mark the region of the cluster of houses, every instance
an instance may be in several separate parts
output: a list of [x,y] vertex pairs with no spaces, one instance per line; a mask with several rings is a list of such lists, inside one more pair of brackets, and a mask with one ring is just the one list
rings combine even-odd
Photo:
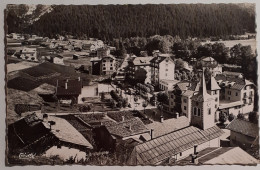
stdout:
[[[165,54],[155,51],[153,56],[141,57],[128,56],[128,67],[126,71],[131,79],[135,80],[139,69],[143,69],[146,73],[145,84],[150,84],[165,92],[169,97],[169,104],[163,103],[163,111],[176,117],[165,120],[162,114],[154,112],[153,114],[160,114],[160,120],[145,124],[141,117],[128,117],[122,116],[120,120],[115,120],[108,116],[109,112],[93,113],[83,113],[47,114],[39,110],[25,113],[21,119],[8,126],[8,145],[10,152],[14,154],[33,151],[38,155],[43,155],[49,157],[57,155],[65,160],[72,158],[76,161],[85,160],[90,153],[102,151],[119,154],[119,159],[125,157],[124,161],[127,165],[194,164],[256,164],[260,162],[240,148],[259,147],[258,126],[245,120],[235,119],[226,127],[231,133],[229,147],[224,147],[222,136],[226,133],[216,125],[221,114],[234,115],[249,113],[254,110],[255,85],[244,77],[241,73],[222,71],[222,67],[211,57],[204,57],[199,61],[202,66],[199,81],[182,80],[175,80],[176,63],[170,54]],[[104,45],[102,41],[93,39],[83,40],[70,39],[66,41],[61,40],[48,40],[41,43],[51,49],[74,50],[85,50],[91,57],[91,71],[93,75],[111,75],[118,70],[116,58],[110,53],[115,48]],[[60,103],[69,104],[83,104],[84,95],[89,94],[89,89],[84,87],[82,77],[75,79],[58,80],[54,94]],[[22,59],[39,61],[37,49],[24,47],[20,52]],[[64,64],[62,55],[58,55],[52,51],[40,54],[55,64]],[[109,85],[98,84],[95,96],[105,93],[110,93]],[[21,36],[11,34],[12,40],[22,40]],[[193,71],[188,63],[184,62],[183,67],[189,71]],[[206,67],[211,73],[210,77],[204,76]],[[73,59],[78,59],[80,55],[73,55]]]
[[[170,102],[176,102],[173,108],[184,110],[179,112],[177,119],[173,119],[163,120],[163,116],[158,123],[145,124],[139,117],[127,118],[122,116],[121,120],[117,121],[108,117],[106,112],[99,113],[99,119],[90,119],[88,114],[51,115],[35,112],[26,116],[18,121],[10,125],[8,129],[10,134],[9,141],[18,141],[10,144],[14,151],[26,151],[32,149],[38,154],[50,156],[58,155],[62,158],[74,157],[76,161],[83,160],[92,152],[101,150],[123,155],[126,157],[125,162],[128,165],[145,165],[176,164],[186,162],[186,164],[224,164],[225,162],[231,164],[241,164],[241,159],[237,159],[236,153],[245,157],[242,162],[245,164],[258,164],[257,160],[239,147],[243,148],[247,147],[258,146],[258,126],[245,120],[235,119],[226,127],[231,131],[229,147],[222,147],[222,136],[225,132],[216,125],[216,113],[221,112],[233,112],[234,108],[240,110],[246,107],[250,108],[249,103],[242,103],[238,105],[230,104],[224,107],[220,101],[222,92],[225,96],[225,100],[229,100],[231,104],[236,98],[244,102],[244,93],[251,94],[253,84],[244,79],[241,80],[242,86],[238,80],[231,86],[222,86],[223,78],[220,79],[212,77],[207,83],[203,71],[199,83],[183,82],[177,83],[175,88],[177,96],[173,92]],[[74,80],[66,80],[63,82],[57,82],[56,94],[58,99],[63,101],[74,99],[76,103],[82,91],[82,80],[79,78]],[[209,149],[213,153],[206,162],[201,156]],[[236,87],[233,98],[231,97],[233,92],[231,87]],[[231,150],[235,152],[232,154],[226,154]],[[223,87],[226,93],[220,91]],[[237,90],[238,85],[241,90]],[[231,93],[226,91],[231,89]],[[221,160],[216,158],[221,156]]]
[[[76,60],[82,57],[100,58],[102,56],[106,53],[110,54],[110,51],[116,51],[115,47],[105,45],[103,41],[93,38],[87,40],[69,39],[66,40],[62,38],[56,39],[50,39],[47,37],[40,37],[36,35],[32,35],[25,39],[23,35],[14,33],[7,35],[7,54],[11,56],[16,58],[20,58],[24,60],[37,62],[48,61],[53,63],[58,64],[64,65],[64,57],[61,52],[68,52],[75,51],[75,54],[71,57]],[[115,65],[113,62],[112,71],[108,62],[107,66],[101,68],[101,73],[105,72],[109,73],[115,70],[114,65]],[[107,55],[107,57],[112,57],[113,60],[115,60],[111,55]],[[95,71],[94,74],[98,74]],[[111,60],[106,60],[109,61]]]

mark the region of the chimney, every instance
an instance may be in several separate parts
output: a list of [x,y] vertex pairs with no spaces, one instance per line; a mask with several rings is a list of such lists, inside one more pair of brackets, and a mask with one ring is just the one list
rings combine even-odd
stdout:
[[122,117],[122,122],[126,121],[125,120],[125,117],[123,115]]
[[197,149],[198,145],[196,143],[194,146],[194,154],[197,155],[198,154]]
[[78,77],[78,81],[82,80],[80,79],[82,78]]
[[198,164],[199,162],[198,163],[198,159],[197,155],[193,154],[190,155],[192,160],[190,161],[194,164]]
[[164,119],[163,115],[161,115],[160,118],[160,122],[163,123]]
[[151,129],[150,131],[151,141],[153,138],[153,133],[154,129]]
[[67,82],[65,82],[65,89],[69,88],[67,86]]
[[46,114],[43,114],[43,121],[46,122],[48,121],[48,114],[44,113]]

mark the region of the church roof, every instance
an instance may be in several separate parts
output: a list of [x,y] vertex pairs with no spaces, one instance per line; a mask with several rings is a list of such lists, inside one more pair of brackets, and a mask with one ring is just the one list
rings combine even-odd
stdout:
[[221,89],[216,81],[216,80],[212,75],[211,77],[207,84],[207,89],[212,91],[213,90],[220,90]]
[[191,99],[195,101],[201,102],[205,101],[214,100],[211,95],[210,96],[207,92],[207,89],[205,80],[204,71],[203,72],[200,85],[199,93],[193,96]]

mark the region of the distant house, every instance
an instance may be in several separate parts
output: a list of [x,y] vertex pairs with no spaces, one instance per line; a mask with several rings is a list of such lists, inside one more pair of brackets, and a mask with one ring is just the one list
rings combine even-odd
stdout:
[[167,91],[165,92],[172,91],[174,87],[179,81],[177,80],[167,80],[161,79],[163,80],[160,80],[159,84],[159,88],[162,90]]
[[159,86],[160,80],[174,80],[175,67],[175,63],[174,62],[171,58],[170,55],[166,54],[158,54],[158,56],[153,58],[150,62],[151,62],[151,81],[155,86]]
[[52,63],[57,64],[64,65],[63,58],[63,56],[61,55],[54,55],[56,56],[51,56],[50,60],[51,62]]
[[69,104],[74,103],[78,103],[80,99],[79,98],[80,93],[81,95],[82,89],[82,81],[79,76],[79,78],[75,80],[76,79],[68,79],[60,81],[60,80],[57,81],[56,92],[55,94],[58,99],[61,102],[59,103]]
[[219,109],[218,109],[220,113],[224,113],[227,115],[231,114],[231,113],[236,116],[240,113],[244,113],[243,114],[251,112],[254,110],[254,105],[255,85],[251,82],[250,81],[243,78],[231,76],[229,76],[222,74],[218,74],[215,78],[218,84],[221,88],[219,98]]
[[115,72],[116,68],[116,60],[114,56],[110,55],[106,56],[105,56],[101,58],[102,57],[95,57],[91,58],[92,66],[92,74],[95,75],[111,75]]
[[21,53],[20,57],[25,60],[38,61],[37,54],[37,49],[35,48],[23,48],[20,53]]
[[151,57],[136,57],[129,61],[128,63],[129,69],[128,68],[128,73],[131,79],[135,80],[136,79],[135,75],[136,77],[136,71],[140,69],[144,69],[146,72],[146,76],[145,83],[151,83],[151,63],[150,61],[154,58],[150,56]]
[[77,157],[80,152],[85,154],[90,151],[93,147],[73,126],[64,119],[53,116],[49,116],[45,114],[37,113],[33,113],[23,118],[8,126],[8,142],[11,153],[32,152],[37,155],[41,155],[43,154],[48,157],[54,156],[58,155],[61,158],[68,157]]
[[238,72],[236,72],[224,71],[222,74],[229,77],[239,78],[243,78],[244,77],[242,73]]
[[90,52],[95,51],[96,50],[95,45],[91,44],[83,44],[82,46],[82,50],[86,50]]
[[[230,145],[233,146],[238,146],[245,149],[246,148],[250,148],[255,143],[259,146],[259,130],[258,124],[256,124],[249,122],[245,120],[238,119],[234,119],[226,128],[230,130],[231,131],[230,136]],[[255,142],[257,140],[258,142]]]
[[218,63],[214,58],[210,57],[203,57],[197,62],[200,62],[202,64],[202,68],[208,68],[213,75],[216,76],[217,74],[221,74],[222,72],[222,65],[218,64]]

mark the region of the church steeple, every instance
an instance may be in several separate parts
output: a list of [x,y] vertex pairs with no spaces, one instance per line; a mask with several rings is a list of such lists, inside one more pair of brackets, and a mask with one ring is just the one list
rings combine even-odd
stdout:
[[204,69],[203,68],[201,79],[200,87],[200,91],[198,91],[202,94],[203,98],[206,97],[207,93],[206,85],[204,73]]

